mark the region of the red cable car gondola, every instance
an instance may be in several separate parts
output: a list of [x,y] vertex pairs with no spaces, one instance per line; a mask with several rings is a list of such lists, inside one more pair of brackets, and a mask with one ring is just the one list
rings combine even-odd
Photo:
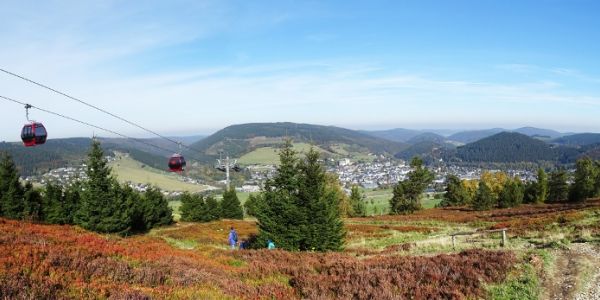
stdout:
[[174,172],[182,172],[186,166],[186,162],[183,156],[179,154],[176,154],[172,155],[168,162],[169,171]]
[[21,136],[24,146],[29,147],[44,144],[47,139],[47,132],[43,124],[38,122],[30,122],[32,123],[25,124],[22,129]]

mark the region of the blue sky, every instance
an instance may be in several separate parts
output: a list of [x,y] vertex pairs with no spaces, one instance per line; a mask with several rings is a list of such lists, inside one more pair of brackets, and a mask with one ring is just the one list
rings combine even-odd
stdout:
[[[249,122],[287,121],[341,126],[355,129],[412,128],[470,128],[535,126],[567,131],[600,131],[600,29],[600,1],[399,1],[188,1],[3,1],[0,13],[0,67],[43,82],[164,134],[194,134],[209,133],[228,125]],[[135,128],[78,104],[0,73],[0,94],[82,119],[130,135],[142,137],[148,135]],[[103,133],[34,110],[32,117],[45,123],[52,137],[89,136]],[[0,140],[16,140],[25,117],[21,107],[0,100]]]

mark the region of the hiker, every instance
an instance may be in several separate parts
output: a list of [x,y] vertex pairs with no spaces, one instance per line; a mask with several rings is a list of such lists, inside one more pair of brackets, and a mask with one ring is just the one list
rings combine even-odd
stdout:
[[249,244],[247,240],[242,240],[239,245],[239,249],[241,250],[250,248],[249,247]]
[[270,250],[275,249],[275,245],[273,241],[269,239],[267,243],[267,248]]
[[228,240],[232,250],[235,249],[237,244],[238,238],[237,232],[235,230],[233,226],[232,226],[230,231],[229,234]]

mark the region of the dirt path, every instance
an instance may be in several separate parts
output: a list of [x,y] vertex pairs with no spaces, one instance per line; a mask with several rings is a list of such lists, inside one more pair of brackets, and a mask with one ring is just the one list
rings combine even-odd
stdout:
[[600,299],[600,246],[588,243],[576,243],[570,245],[568,249],[557,251],[553,272],[544,279],[544,292],[543,299],[560,300],[574,299],[579,300],[596,299]]

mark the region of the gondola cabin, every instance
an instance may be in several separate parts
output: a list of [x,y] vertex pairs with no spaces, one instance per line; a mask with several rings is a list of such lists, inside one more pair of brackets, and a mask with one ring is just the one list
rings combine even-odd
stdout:
[[42,123],[32,122],[24,125],[21,134],[21,138],[23,142],[24,146],[29,147],[40,145],[45,143],[47,139],[47,132],[45,128]]
[[175,154],[170,158],[168,163],[169,171],[174,172],[182,172],[186,166],[186,162],[183,156],[179,154]]

